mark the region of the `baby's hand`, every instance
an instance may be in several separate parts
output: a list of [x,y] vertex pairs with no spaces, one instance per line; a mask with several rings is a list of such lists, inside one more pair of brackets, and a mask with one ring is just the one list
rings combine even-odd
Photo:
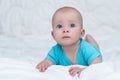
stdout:
[[75,67],[71,67],[69,70],[69,73],[71,76],[75,76],[77,73],[79,78],[81,72],[82,71],[86,68]]
[[52,65],[52,62],[48,60],[43,60],[43,61],[39,63],[36,67],[40,72],[44,72],[48,67]]

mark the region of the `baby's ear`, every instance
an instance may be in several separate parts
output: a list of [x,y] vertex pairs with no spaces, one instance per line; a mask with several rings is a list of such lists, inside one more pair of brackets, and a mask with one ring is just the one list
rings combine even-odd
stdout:
[[54,34],[52,30],[51,33],[51,34],[54,39]]
[[83,38],[85,34],[85,29],[81,29],[81,38]]

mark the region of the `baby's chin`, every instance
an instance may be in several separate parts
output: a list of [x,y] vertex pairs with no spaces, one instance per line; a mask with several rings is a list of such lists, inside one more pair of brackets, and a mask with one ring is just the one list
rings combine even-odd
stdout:
[[59,44],[63,47],[69,47],[73,45],[73,44],[67,42],[65,43],[64,43]]

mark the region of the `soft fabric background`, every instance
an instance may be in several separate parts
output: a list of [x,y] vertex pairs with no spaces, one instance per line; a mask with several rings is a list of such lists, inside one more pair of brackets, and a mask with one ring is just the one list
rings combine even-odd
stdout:
[[[82,14],[84,22],[84,28],[86,29],[86,33],[90,34],[96,39],[100,46],[100,49],[103,55],[103,61],[105,61],[110,62],[114,64],[114,68],[116,72],[120,72],[120,48],[119,50],[120,44],[120,36],[119,38],[120,32],[120,4],[120,0],[0,0],[0,59],[3,63],[7,64],[11,61],[13,61],[8,59],[14,59],[14,61],[17,61],[23,62],[27,64],[32,64],[34,68],[35,67],[37,63],[44,59],[47,53],[50,49],[56,42],[53,39],[51,35],[51,19],[54,12],[59,8],[65,6],[69,6],[77,8]],[[1,65],[4,67],[7,65]]]

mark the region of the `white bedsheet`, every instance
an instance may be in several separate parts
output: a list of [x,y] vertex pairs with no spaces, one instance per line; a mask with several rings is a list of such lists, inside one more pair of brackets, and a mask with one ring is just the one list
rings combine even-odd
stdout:
[[[0,80],[56,80],[60,79],[65,80],[94,80],[120,80],[120,71],[119,67],[120,67],[119,57],[119,53],[117,53],[113,59],[110,56],[109,60],[103,60],[103,62],[102,64],[98,64],[90,66],[84,70],[81,74],[80,78],[76,77],[78,76],[72,77],[70,76],[68,72],[68,70],[70,66],[66,67],[60,66],[56,66],[56,65],[49,67],[47,71],[43,73],[41,73],[34,67],[43,59],[44,59],[52,43],[44,43],[44,41],[49,42],[50,38],[49,37],[44,35],[44,37],[42,36],[39,37],[41,38],[34,36],[24,36],[17,38],[16,37],[0,36]],[[79,66],[82,67],[84,66]],[[103,56],[104,58],[104,55]]]
[[[119,78],[120,73],[116,73],[114,70],[113,66],[111,66],[112,64],[105,62],[98,64],[92,65],[86,68],[81,74],[79,78],[78,79],[77,75],[73,77],[69,75],[68,70],[71,66],[67,66],[67,67],[62,66],[54,65],[50,67],[44,72],[43,73],[38,71],[35,67],[35,65],[27,62],[22,62],[15,59],[5,58],[0,58],[0,80],[120,80],[120,76]],[[78,65],[72,65],[74,66],[78,66]],[[80,67],[85,67],[83,66],[79,66]]]

